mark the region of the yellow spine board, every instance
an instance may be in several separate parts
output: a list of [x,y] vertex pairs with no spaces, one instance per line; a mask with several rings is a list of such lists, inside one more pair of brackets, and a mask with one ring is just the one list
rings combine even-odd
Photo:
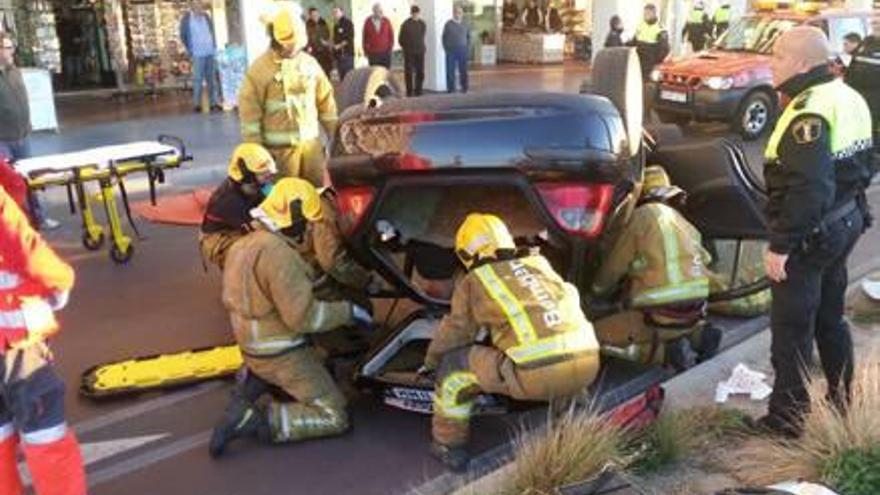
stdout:
[[96,366],[83,373],[81,384],[81,393],[86,396],[99,398],[126,394],[139,393],[190,384],[229,376],[235,373],[243,363],[238,345],[230,345],[134,359]]

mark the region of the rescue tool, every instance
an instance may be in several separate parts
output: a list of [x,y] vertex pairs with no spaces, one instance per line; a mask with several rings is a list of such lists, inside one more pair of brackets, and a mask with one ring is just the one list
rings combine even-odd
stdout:
[[[101,202],[105,211],[112,243],[109,253],[114,262],[124,264],[130,261],[134,253],[132,238],[125,234],[117,206],[114,185],[118,188],[126,217],[135,235],[140,236],[131,214],[125,179],[130,175],[142,173],[147,175],[151,202],[156,205],[156,184],[165,183],[165,170],[178,168],[185,162],[192,160],[182,140],[173,136],[161,135],[154,141],[142,141],[125,144],[92,148],[76,152],[43,156],[19,161],[15,165],[16,171],[26,179],[31,196],[34,191],[62,185],[66,188],[71,214],[75,214],[78,205],[82,222],[82,243],[85,248],[93,251],[101,249],[105,241],[105,228],[96,220],[92,204]],[[99,190],[91,195],[87,189],[87,183],[97,183]]]

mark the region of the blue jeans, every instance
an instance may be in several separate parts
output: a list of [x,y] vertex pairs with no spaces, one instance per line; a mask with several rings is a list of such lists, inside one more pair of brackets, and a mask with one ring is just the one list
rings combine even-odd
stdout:
[[[29,141],[26,137],[16,141],[0,141],[0,155],[6,156],[14,166],[14,161],[25,159],[31,157],[31,150]],[[29,194],[29,200],[33,222],[37,225],[42,224],[46,217],[45,208],[35,191]]]
[[194,107],[198,108],[201,106],[203,81],[207,83],[211,108],[217,105],[217,98],[215,80],[216,80],[215,67],[215,59],[212,54],[211,56],[197,57],[193,57],[193,72],[194,76],[193,85],[193,99]]
[[446,72],[447,92],[452,93],[456,92],[455,75],[456,69],[458,72],[461,89],[463,93],[467,93],[468,89],[468,54],[467,50],[446,50]]

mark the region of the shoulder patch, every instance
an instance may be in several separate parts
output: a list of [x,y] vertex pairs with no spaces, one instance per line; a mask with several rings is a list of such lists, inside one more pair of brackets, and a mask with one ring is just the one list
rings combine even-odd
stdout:
[[794,139],[797,144],[802,145],[813,143],[822,137],[824,123],[820,117],[812,116],[805,116],[795,121],[791,127],[791,132]]

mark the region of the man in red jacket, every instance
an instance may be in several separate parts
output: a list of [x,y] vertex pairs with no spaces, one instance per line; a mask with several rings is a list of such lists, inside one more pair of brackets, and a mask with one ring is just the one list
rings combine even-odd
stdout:
[[371,66],[383,66],[390,69],[391,65],[391,56],[394,44],[394,35],[393,28],[389,19],[384,17],[382,7],[377,3],[372,6],[373,15],[367,18],[363,27],[363,48]]
[[52,355],[45,340],[59,329],[53,313],[65,306],[74,283],[74,270],[58,257],[31,226],[22,210],[4,189],[0,186],[0,495],[19,495],[24,493],[18,469],[17,447],[20,442],[36,495],[86,495],[86,485],[82,456],[73,431],[68,428],[64,418],[64,385],[52,366]]

